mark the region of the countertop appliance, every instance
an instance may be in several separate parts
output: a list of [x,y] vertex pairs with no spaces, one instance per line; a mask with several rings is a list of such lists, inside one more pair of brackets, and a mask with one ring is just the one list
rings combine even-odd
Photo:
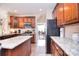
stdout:
[[60,37],[65,37],[65,29],[64,28],[60,28]]
[[55,19],[48,19],[47,22],[47,33],[46,46],[46,53],[51,53],[51,40],[50,36],[60,36],[60,29],[61,28],[57,27],[57,20]]

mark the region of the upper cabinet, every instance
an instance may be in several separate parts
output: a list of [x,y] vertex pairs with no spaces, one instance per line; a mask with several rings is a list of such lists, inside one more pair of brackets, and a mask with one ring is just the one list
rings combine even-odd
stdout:
[[10,16],[10,28],[11,28],[15,27],[13,25],[13,21],[14,17],[12,16]]
[[76,3],[65,3],[64,6],[64,14],[65,24],[67,24],[74,23],[79,21],[78,18],[78,6],[77,8],[78,4]]
[[22,17],[17,17],[18,23],[18,28],[24,28],[24,18]]
[[62,3],[58,5],[56,9],[55,13],[54,13],[57,19],[57,25],[60,26],[63,24],[64,24],[64,15],[63,8],[63,4]]
[[25,28],[24,25],[26,23],[30,23],[32,28],[35,28],[35,17],[18,17],[10,16],[10,28]]
[[79,21],[78,17],[79,19],[78,14],[79,13],[78,10],[79,5],[76,3],[60,3],[58,4],[57,5],[54,10],[54,14],[57,20],[57,24],[58,26],[62,26],[68,24],[76,23],[79,22]]
[[22,17],[24,18],[24,22],[27,23],[28,22],[28,18],[26,17]]
[[18,21],[16,17],[12,16],[10,16],[10,28],[17,28],[18,26]]
[[30,19],[32,20],[32,27],[35,28],[35,18]]

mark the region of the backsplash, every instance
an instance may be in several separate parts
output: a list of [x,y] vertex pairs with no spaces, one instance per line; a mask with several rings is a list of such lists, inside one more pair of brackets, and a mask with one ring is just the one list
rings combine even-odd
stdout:
[[11,32],[15,32],[15,30],[18,34],[18,30],[21,30],[21,33],[23,33],[29,30],[30,31],[34,32],[35,29],[31,28],[26,28],[28,29],[10,29]]
[[73,33],[78,32],[79,34],[79,23],[76,24],[68,25],[64,27],[65,29],[65,36],[66,38],[70,38],[71,39]]

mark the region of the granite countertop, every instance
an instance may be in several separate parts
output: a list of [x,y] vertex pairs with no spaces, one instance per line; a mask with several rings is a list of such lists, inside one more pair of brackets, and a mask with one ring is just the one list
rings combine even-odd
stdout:
[[7,49],[13,49],[24,42],[32,37],[33,36],[19,36],[15,37],[3,40],[0,40],[1,45],[2,43],[2,48]]
[[10,33],[12,34],[8,34],[0,35],[0,38],[2,36],[13,35],[18,35],[20,33]]
[[72,39],[65,38],[61,38],[57,36],[50,36],[52,40],[54,40],[63,50],[64,51],[70,56],[79,56],[79,43],[75,43]]

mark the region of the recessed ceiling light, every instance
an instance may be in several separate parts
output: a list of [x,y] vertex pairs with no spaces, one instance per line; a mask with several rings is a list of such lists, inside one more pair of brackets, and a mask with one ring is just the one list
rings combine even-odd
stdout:
[[42,9],[39,10],[42,11]]
[[14,10],[15,14],[17,11],[18,10]]

